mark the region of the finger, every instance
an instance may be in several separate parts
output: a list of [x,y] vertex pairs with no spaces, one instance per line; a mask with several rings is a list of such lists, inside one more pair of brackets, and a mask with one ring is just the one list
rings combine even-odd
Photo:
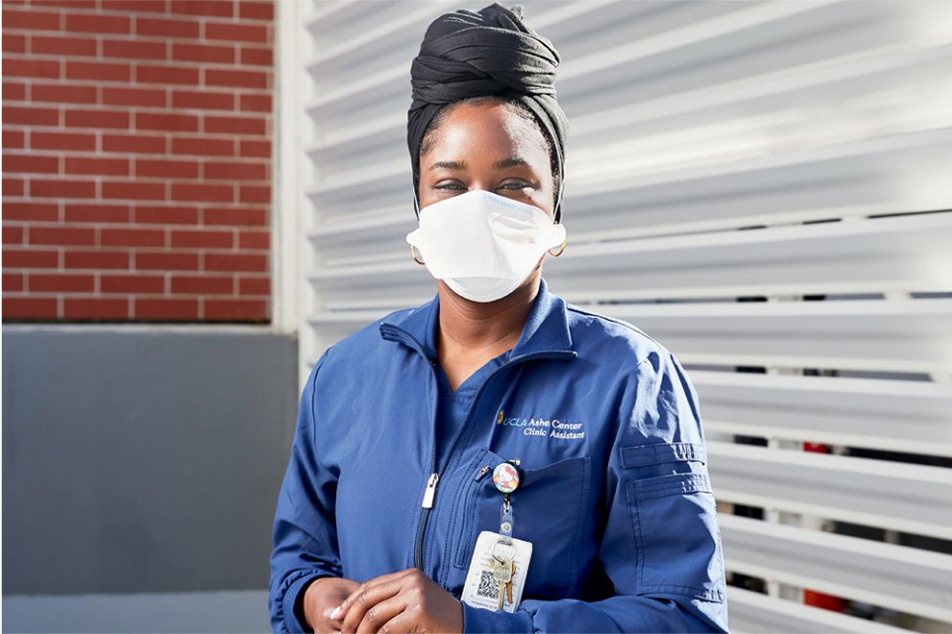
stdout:
[[381,624],[377,631],[383,633],[394,633],[415,632],[420,630],[417,626],[416,620],[410,612],[405,610],[386,622]]
[[350,605],[365,591],[378,585],[388,583],[412,573],[415,569],[412,568],[379,576],[366,581],[355,588],[341,604],[339,612],[331,618],[339,620],[343,620]]
[[357,597],[349,603],[346,614],[342,617],[338,615],[338,620],[342,619],[341,633],[354,634],[358,625],[364,617],[367,611],[379,603],[398,594],[402,588],[403,584],[400,577],[387,583],[376,584],[358,592]]
[[399,594],[389,599],[382,601],[367,610],[356,629],[356,634],[366,634],[378,632],[381,625],[385,623],[403,612],[406,607],[406,600]]

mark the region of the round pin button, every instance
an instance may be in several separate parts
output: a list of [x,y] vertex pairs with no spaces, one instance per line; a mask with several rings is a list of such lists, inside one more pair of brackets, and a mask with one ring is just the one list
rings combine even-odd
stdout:
[[507,493],[511,493],[517,489],[519,485],[519,473],[515,466],[508,462],[503,462],[496,466],[493,472],[493,482],[495,486],[500,492]]

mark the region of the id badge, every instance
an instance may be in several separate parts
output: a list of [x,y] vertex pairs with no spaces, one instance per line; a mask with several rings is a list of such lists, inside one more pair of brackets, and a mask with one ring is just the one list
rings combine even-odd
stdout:
[[502,609],[508,612],[514,612],[520,604],[525,584],[533,546],[531,542],[507,537],[499,533],[491,531],[482,531],[478,537],[469,568],[461,598],[463,602],[473,607],[495,610]]

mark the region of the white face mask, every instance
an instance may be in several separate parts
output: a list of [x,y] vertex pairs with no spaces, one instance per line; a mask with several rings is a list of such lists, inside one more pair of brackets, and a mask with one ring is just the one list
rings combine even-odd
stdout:
[[532,272],[547,250],[562,245],[567,232],[562,224],[554,224],[553,219],[538,207],[512,200],[485,190],[473,190],[429,205],[421,210],[419,216],[420,227],[406,235],[406,241],[419,251],[428,269],[435,278],[442,279],[456,294],[473,301],[485,303],[495,301],[513,292]]

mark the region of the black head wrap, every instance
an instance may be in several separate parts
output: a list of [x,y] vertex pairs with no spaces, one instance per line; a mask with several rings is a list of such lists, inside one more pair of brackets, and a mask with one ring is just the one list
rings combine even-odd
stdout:
[[[427,29],[418,55],[411,63],[412,104],[408,112],[408,144],[415,183],[419,177],[419,151],[427,126],[443,105],[470,97],[492,95],[515,98],[530,109],[551,138],[557,154],[560,176],[559,189],[554,212],[555,222],[560,222],[562,194],[565,179],[564,164],[564,150],[568,124],[566,116],[556,100],[555,78],[560,56],[550,41],[523,24],[521,7],[510,9],[496,2],[476,12],[463,8],[440,16]],[[418,218],[420,210],[415,184],[413,190],[414,209]]]

